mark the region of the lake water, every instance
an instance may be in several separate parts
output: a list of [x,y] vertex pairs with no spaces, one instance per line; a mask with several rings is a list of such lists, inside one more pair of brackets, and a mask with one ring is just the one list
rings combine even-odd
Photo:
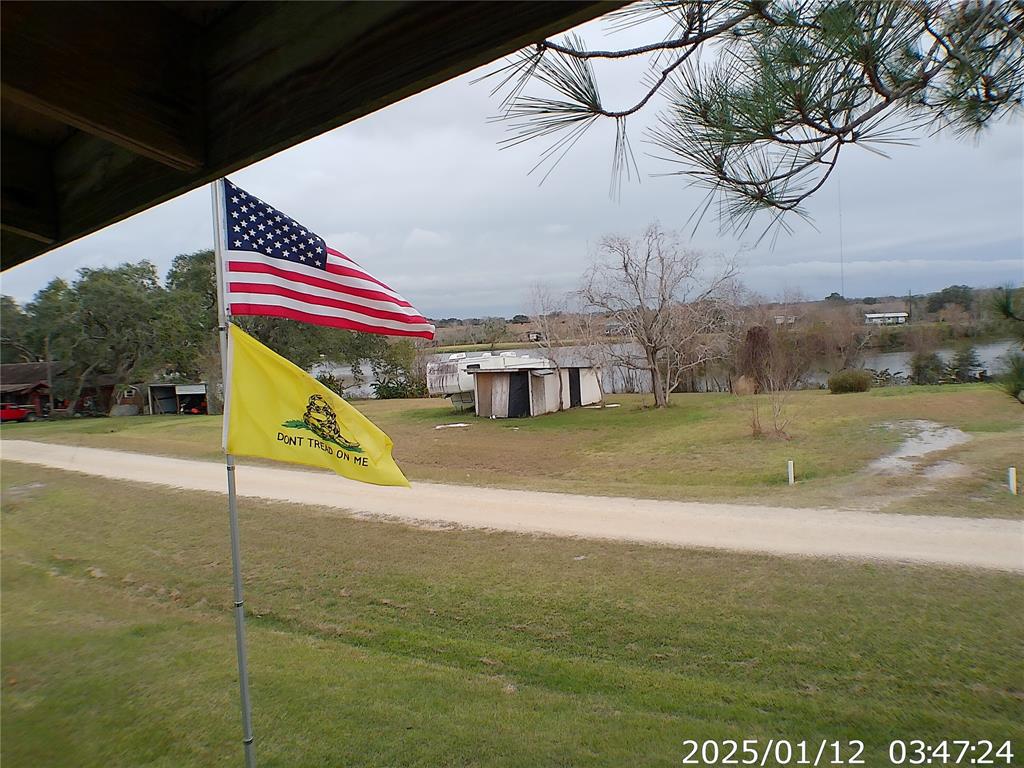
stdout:
[[[608,363],[605,357],[603,364],[603,387],[606,394],[634,392],[650,393],[650,382],[648,373]],[[328,371],[351,386],[346,391],[347,396],[357,398],[372,398],[374,394],[372,386],[372,375],[368,365],[364,365],[361,372],[362,383],[355,385],[352,367],[321,363],[313,368],[313,375]],[[870,352],[863,357],[862,367],[880,371],[887,369],[894,375],[909,376],[912,352]],[[1006,368],[1002,358],[1017,347],[1012,339],[975,345],[982,367],[991,375],[998,375]],[[562,366],[586,366],[595,363],[595,355],[586,347],[569,345],[552,351]],[[698,391],[728,391],[729,379],[724,370],[717,370],[711,365],[711,370],[694,379],[690,384]],[[616,356],[630,355],[636,359],[642,359],[640,348],[631,342],[607,345]],[[807,384],[811,386],[824,386],[830,373],[821,369],[807,376]],[[519,356],[544,357],[545,352],[532,345],[509,351]],[[938,353],[947,363],[955,353],[955,346],[940,348]],[[451,353],[428,354],[427,361],[447,360]]]
[[[1016,347],[1014,340],[1002,340],[995,342],[975,345],[975,349],[981,361],[982,367],[991,375],[996,375],[1005,371],[1005,356]],[[879,371],[887,369],[894,374],[909,375],[912,352],[874,352],[864,356],[863,367]],[[947,364],[951,360],[956,351],[955,346],[938,349],[938,353]]]
[[[557,360],[562,367],[591,365],[597,362],[602,362],[604,391],[608,394],[630,392],[650,393],[649,374],[610,363],[587,347],[569,346],[552,350],[550,356],[557,355]],[[912,353],[904,351],[892,352],[871,351],[863,356],[861,367],[880,371],[888,369],[891,374],[906,376],[910,374]],[[997,375],[1005,369],[1005,355],[1018,347],[1013,340],[1003,340],[974,346],[983,368],[989,375]],[[728,377],[724,370],[715,370],[713,365],[710,371],[692,380],[692,387],[698,391],[728,391]],[[641,347],[632,343],[617,343],[608,345],[616,357],[628,356],[642,361]],[[811,373],[807,378],[807,384],[812,386],[825,385],[830,372],[823,369]],[[545,357],[545,351],[533,346],[507,351],[518,356]],[[956,351],[954,345],[936,350],[945,363],[951,360]],[[450,353],[428,355],[427,361],[448,360]]]

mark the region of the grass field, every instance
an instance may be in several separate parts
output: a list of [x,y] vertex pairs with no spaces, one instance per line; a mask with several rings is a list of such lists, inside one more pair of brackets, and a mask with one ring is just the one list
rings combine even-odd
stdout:
[[[868,765],[880,765],[889,739],[1014,739],[1019,753],[1024,745],[1024,578],[1008,574],[746,555],[458,530],[429,530],[350,518],[325,510],[242,500],[241,521],[256,732],[261,766],[680,766],[684,739],[861,739]],[[52,766],[207,766],[239,764],[241,754],[234,669],[226,515],[223,496],[183,493],[8,463],[3,464],[3,685],[0,757],[5,768]]]
[[[732,500],[794,506],[856,507],[908,513],[1008,517],[1024,517],[1024,503],[1006,493],[1006,468],[1015,464],[1024,475],[1024,410],[990,385],[885,388],[861,394],[834,395],[821,391],[793,392],[790,409],[793,417],[789,440],[751,438],[748,401],[726,394],[678,395],[668,411],[646,408],[640,396],[612,396],[608,401],[622,403],[618,409],[579,409],[534,419],[485,420],[453,412],[444,400],[366,401],[355,404],[394,439],[396,457],[410,479],[584,493],[687,500]],[[3,436],[210,459],[220,457],[220,418],[164,416],[4,425]],[[864,474],[867,463],[893,450],[903,438],[898,421],[928,419],[962,429],[973,438],[970,443],[929,457],[931,463],[953,460],[965,465],[964,477],[931,481],[921,476],[888,478]],[[786,460],[794,459],[799,484],[786,486]],[[436,425],[468,421],[468,428],[436,430]]]

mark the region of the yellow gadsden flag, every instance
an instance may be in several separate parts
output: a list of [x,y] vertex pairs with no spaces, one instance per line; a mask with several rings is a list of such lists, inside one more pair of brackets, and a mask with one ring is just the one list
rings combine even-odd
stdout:
[[226,407],[226,449],[229,454],[258,457],[328,468],[345,477],[378,485],[409,486],[408,482],[393,459],[391,439],[350,404],[299,368],[234,326],[229,325],[229,345],[230,387]]

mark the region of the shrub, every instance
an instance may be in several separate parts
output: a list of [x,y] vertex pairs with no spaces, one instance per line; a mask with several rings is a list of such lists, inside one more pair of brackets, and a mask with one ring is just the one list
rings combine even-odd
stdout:
[[396,399],[425,397],[427,395],[425,384],[403,372],[390,371],[382,375],[378,374],[380,378],[371,385],[375,395],[379,399]]
[[422,358],[417,357],[416,349],[407,338],[388,345],[383,355],[376,359],[371,360],[371,369],[374,381],[371,385],[377,398],[382,399],[414,398],[427,396],[425,363]]
[[829,390],[834,394],[868,391],[871,387],[873,379],[871,372],[859,369],[851,369],[841,371],[829,377],[828,382]]
[[914,384],[922,385],[939,383],[945,372],[945,365],[937,353],[920,351],[911,358],[911,378]]
[[978,380],[978,374],[982,368],[982,363],[974,347],[967,345],[959,348],[947,368],[947,374],[958,382],[964,383]]
[[330,373],[325,372],[317,375],[316,377],[317,381],[340,396],[344,397],[345,395],[344,391],[345,387],[343,382]]
[[1006,374],[1000,378],[1000,382],[1003,389],[1007,394],[1024,404],[1024,354],[1019,353],[1015,353],[1008,356],[1007,360],[1008,366],[1008,370]]

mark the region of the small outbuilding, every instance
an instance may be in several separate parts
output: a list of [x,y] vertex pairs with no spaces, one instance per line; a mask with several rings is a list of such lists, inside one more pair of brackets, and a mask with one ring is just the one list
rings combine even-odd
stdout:
[[135,416],[144,412],[146,404],[141,384],[122,386],[114,390],[113,399],[110,405],[109,416]]
[[467,370],[474,378],[474,398],[476,415],[487,418],[511,418],[536,416],[565,409],[598,403],[603,399],[599,368],[591,367],[575,367],[555,368],[546,360],[513,365],[499,369]]
[[208,414],[207,386],[204,382],[196,384],[150,384],[148,388],[150,413],[154,415],[165,414]]

